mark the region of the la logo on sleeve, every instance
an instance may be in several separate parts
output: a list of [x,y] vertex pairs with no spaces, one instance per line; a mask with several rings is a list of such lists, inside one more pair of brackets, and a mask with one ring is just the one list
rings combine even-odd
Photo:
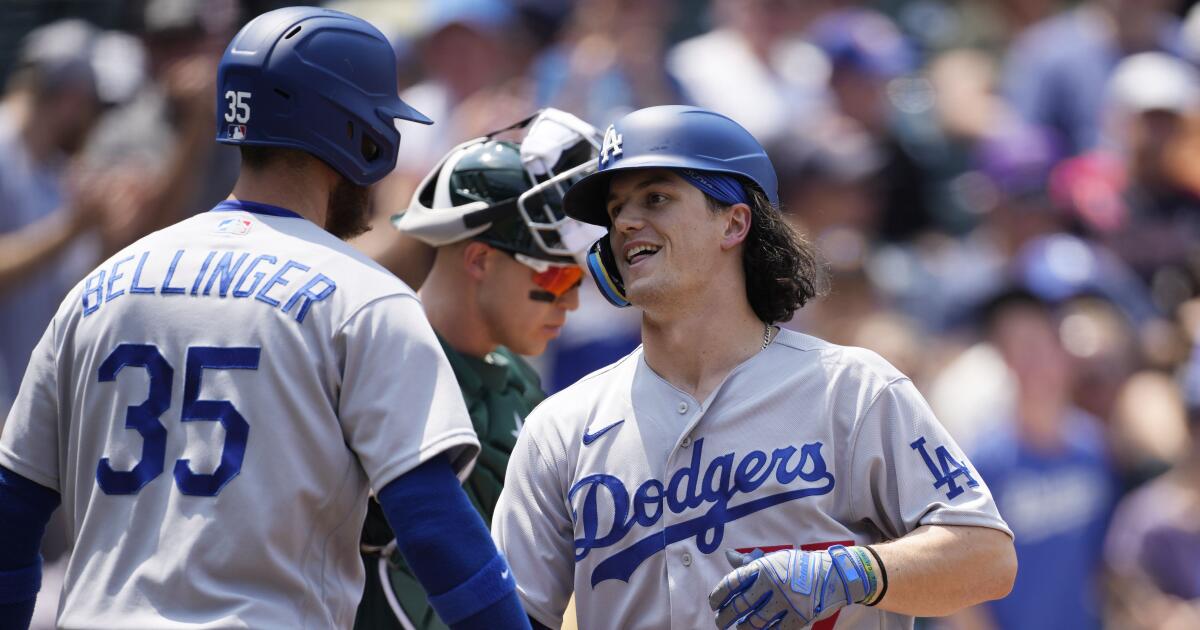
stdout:
[[961,475],[965,478],[966,487],[975,488],[979,485],[972,475],[968,467],[953,456],[944,445],[937,447],[935,451],[938,461],[935,462],[926,449],[926,440],[923,436],[910,444],[911,448],[918,451],[935,480],[934,488],[939,489],[947,486],[947,499],[952,500],[964,491],[956,482],[955,478]]

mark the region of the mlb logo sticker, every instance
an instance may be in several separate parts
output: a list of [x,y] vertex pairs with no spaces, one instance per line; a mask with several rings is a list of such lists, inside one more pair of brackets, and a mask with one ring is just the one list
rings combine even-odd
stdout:
[[229,217],[221,220],[217,225],[214,231],[218,233],[242,236],[248,233],[254,223],[249,218],[243,217]]
[[238,140],[246,138],[246,125],[228,125],[228,135],[229,139]]

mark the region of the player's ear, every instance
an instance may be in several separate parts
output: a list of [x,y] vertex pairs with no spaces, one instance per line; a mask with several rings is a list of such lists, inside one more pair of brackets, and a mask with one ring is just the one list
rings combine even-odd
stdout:
[[752,211],[746,203],[738,203],[731,206],[723,213],[725,221],[725,227],[721,244],[723,250],[731,249],[744,241],[748,234],[752,220]]
[[468,276],[476,280],[481,280],[485,277],[489,264],[490,266],[489,258],[493,248],[484,243],[476,241],[470,241],[463,249],[461,254],[464,268]]

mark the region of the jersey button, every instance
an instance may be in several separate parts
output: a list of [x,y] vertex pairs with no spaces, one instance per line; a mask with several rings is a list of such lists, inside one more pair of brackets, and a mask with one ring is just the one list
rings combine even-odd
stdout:
[[677,409],[679,414],[685,414],[688,410],[689,406],[686,402],[680,402]]
[[681,448],[689,448],[692,442],[692,438],[688,435],[683,438],[680,444]]
[[684,566],[687,567],[691,566],[692,562],[692,555],[688,552],[684,552],[681,557],[681,561]]

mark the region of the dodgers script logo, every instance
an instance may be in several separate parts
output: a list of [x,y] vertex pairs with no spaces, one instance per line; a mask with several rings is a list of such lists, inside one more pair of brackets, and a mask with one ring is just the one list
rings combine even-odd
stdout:
[[[766,509],[804,497],[824,495],[832,491],[835,481],[821,453],[822,442],[807,443],[798,449],[792,446],[776,449],[769,454],[758,450],[749,451],[740,461],[735,461],[735,452],[714,457],[702,472],[701,465],[704,439],[696,439],[690,465],[674,472],[667,484],[657,479],[649,479],[636,489],[632,497],[622,481],[613,475],[598,473],[581,478],[569,489],[568,500],[580,507],[572,512],[575,524],[582,524],[583,537],[574,541],[576,562],[583,560],[592,550],[614,546],[621,542],[634,526],[651,527],[661,519],[666,508],[676,515],[708,505],[708,509],[694,518],[674,524],[646,536],[598,563],[591,577],[592,587],[608,579],[628,580],[639,565],[671,544],[694,537],[701,553],[711,553],[720,547],[726,524]],[[799,487],[774,494],[736,502],[737,495],[753,493],[773,476],[780,485]],[[612,504],[612,521],[601,528],[600,517],[601,494]],[[578,504],[573,500],[581,494]]]

